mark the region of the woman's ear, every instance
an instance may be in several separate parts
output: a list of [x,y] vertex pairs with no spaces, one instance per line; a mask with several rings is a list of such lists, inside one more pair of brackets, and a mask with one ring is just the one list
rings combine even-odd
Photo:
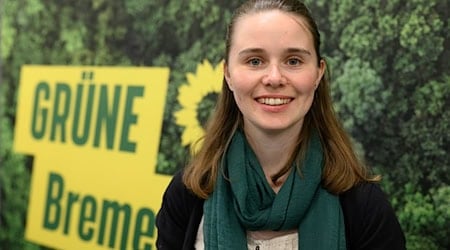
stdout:
[[224,77],[228,86],[231,91],[233,91],[233,87],[231,83],[229,69],[227,63],[222,64],[224,65],[223,67]]
[[326,70],[326,61],[324,59],[320,59],[319,63],[319,67],[318,78],[316,80],[315,85],[315,89],[317,89]]

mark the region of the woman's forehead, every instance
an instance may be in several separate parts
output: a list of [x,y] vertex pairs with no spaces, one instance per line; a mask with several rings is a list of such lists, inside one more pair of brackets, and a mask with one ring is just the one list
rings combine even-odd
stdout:
[[274,43],[281,42],[291,43],[289,42],[313,43],[313,37],[303,17],[294,14],[277,10],[268,10],[266,11],[262,11],[250,13],[242,16],[237,20],[236,19],[234,30],[231,39],[231,43],[235,45],[237,43],[241,44],[254,43],[258,43],[259,39],[272,40]]

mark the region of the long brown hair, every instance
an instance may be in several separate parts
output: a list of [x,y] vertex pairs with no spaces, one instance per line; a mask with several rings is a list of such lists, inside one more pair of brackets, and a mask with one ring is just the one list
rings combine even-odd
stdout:
[[[275,180],[288,171],[294,161],[301,161],[311,134],[313,130],[318,131],[324,152],[323,186],[329,191],[335,194],[342,193],[358,183],[364,181],[379,181],[379,176],[369,176],[367,169],[359,160],[354,151],[349,136],[344,130],[333,109],[329,87],[329,76],[327,71],[322,78],[320,84],[316,90],[314,100],[310,109],[306,115],[297,142],[296,153],[292,155],[283,169],[271,178]],[[224,77],[222,91],[218,99],[215,110],[206,127],[206,132],[202,140],[202,145],[199,151],[194,155],[184,171],[183,181],[188,188],[201,198],[207,198],[213,191],[220,166],[221,160],[236,129],[243,126],[243,118]],[[298,0],[250,0],[241,5],[235,12],[229,25],[226,40],[225,63],[227,63],[235,24],[242,16],[254,13],[271,10],[278,10],[296,15],[304,21],[311,32],[319,65],[321,60],[325,60],[320,55],[320,35],[316,24],[308,8]]]

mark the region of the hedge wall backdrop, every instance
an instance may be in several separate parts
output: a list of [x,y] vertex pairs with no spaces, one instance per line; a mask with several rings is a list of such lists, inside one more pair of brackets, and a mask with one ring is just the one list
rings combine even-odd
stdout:
[[[396,211],[407,238],[408,249],[450,249],[450,27],[450,1],[444,0],[305,0],[316,18],[323,37],[323,51],[331,69],[332,91],[336,109],[346,127],[351,134],[361,155],[374,170],[383,176],[382,184]],[[221,62],[224,49],[225,24],[230,19],[231,11],[242,1],[232,0],[192,0],[188,1],[170,0],[0,0],[0,222],[0,250],[46,249],[24,240],[24,235],[32,162],[32,158],[12,151],[13,136],[20,67],[24,64],[124,66],[157,66],[170,67],[171,71],[157,171],[169,175],[184,165],[190,149],[180,143],[184,127],[175,124],[174,113],[182,109],[177,99],[179,87],[188,82],[186,74],[196,74],[197,66],[205,60],[216,66]],[[215,95],[204,96],[196,116],[201,123],[206,120],[214,104]]]

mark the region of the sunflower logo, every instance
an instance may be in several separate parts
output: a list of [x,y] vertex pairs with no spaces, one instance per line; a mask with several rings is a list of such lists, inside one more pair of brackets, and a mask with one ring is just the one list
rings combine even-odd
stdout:
[[[211,111],[213,106],[211,103],[216,99],[217,94],[221,92],[223,73],[223,62],[219,63],[215,68],[205,59],[202,64],[197,65],[197,69],[196,74],[186,73],[188,84],[182,85],[179,89],[178,101],[182,108],[178,111],[174,113],[176,124],[185,128],[184,129],[181,140],[183,146],[190,145],[192,150],[197,151],[199,144],[194,143],[204,134],[204,130],[201,124],[206,121],[207,117]],[[194,144],[196,148],[192,148]]]

